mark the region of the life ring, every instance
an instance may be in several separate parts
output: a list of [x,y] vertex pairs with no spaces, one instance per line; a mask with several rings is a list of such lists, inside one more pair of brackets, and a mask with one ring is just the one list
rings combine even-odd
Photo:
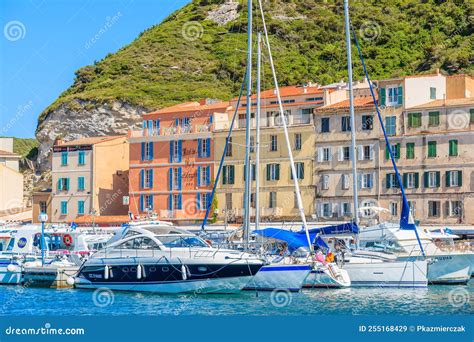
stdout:
[[67,246],[71,246],[73,242],[73,239],[71,235],[67,234],[65,235],[64,235],[63,239],[63,243]]

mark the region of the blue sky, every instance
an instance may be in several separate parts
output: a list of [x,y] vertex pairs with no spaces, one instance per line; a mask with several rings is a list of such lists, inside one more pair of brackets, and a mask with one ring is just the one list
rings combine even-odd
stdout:
[[170,14],[191,0],[0,0],[0,136],[33,137],[37,122],[38,115],[64,91],[71,85],[74,79],[74,71],[83,66],[91,64],[131,42],[143,31],[151,26],[160,22]]

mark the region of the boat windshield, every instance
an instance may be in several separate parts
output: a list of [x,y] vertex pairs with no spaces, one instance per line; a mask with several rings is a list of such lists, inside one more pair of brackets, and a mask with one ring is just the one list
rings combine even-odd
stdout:
[[162,236],[164,235],[159,235],[155,237],[157,237],[163,244],[165,246],[169,248],[190,247],[209,247],[205,242],[198,237],[195,236],[171,235]]

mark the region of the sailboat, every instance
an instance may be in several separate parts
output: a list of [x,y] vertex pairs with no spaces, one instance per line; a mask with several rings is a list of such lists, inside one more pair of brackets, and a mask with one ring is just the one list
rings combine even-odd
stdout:
[[[397,260],[396,256],[390,256],[381,254],[362,252],[355,250],[350,254],[345,256],[343,269],[347,271],[350,277],[352,286],[401,287],[427,287],[427,264],[426,260]],[[358,236],[359,230],[358,188],[356,180],[357,179],[356,142],[356,132],[354,108],[351,46],[350,29],[349,9],[348,0],[344,0],[344,7],[346,42],[347,61],[348,69],[348,83],[350,110],[351,130],[351,160],[352,166],[353,188],[354,221],[348,224],[355,236]],[[340,231],[339,229],[329,229],[332,227],[326,227],[325,230],[330,233]],[[371,87],[370,80],[368,80]],[[381,124],[383,128],[383,122]]]
[[[418,228],[413,218],[400,174],[397,167],[394,154],[392,150],[372,85],[355,31],[353,31],[353,36],[363,68],[370,90],[392,164],[400,188],[402,205],[401,215],[399,224],[392,224],[387,222],[362,230],[361,229],[360,240],[365,242],[372,241],[395,243],[402,248],[396,255],[399,261],[415,263],[421,261],[428,262],[426,275],[429,283],[444,283],[465,284],[469,280],[471,273],[471,266],[470,255],[462,253],[450,252],[445,252],[436,247],[428,235]],[[346,35],[348,47],[348,60],[350,63],[350,32],[348,6],[348,0],[345,0],[346,28]]]
[[[255,276],[252,282],[247,285],[245,289],[260,290],[277,290],[300,291],[305,280],[312,269],[311,263],[290,263],[284,258],[277,261],[263,266]],[[250,235],[250,200],[251,192],[250,141],[252,82],[252,19],[252,0],[248,0],[248,39],[246,80],[247,84],[246,101],[246,144],[245,167],[244,216],[243,228],[244,250],[249,251]],[[300,193],[289,137],[286,121],[282,119],[282,124],[291,164],[291,170],[295,184],[298,206],[304,229],[307,230],[307,226]],[[284,112],[276,75],[261,1],[258,1],[265,35],[265,41],[267,47],[275,85],[275,89],[278,100],[280,116],[284,119]],[[262,37],[259,33],[258,42],[257,115],[257,156],[256,165],[259,165],[260,130],[260,87],[261,49]],[[222,156],[216,176],[216,180],[219,178],[226,153],[243,91],[243,83],[237,103]],[[209,203],[202,226],[204,232],[210,209]],[[258,209],[259,176],[257,172],[256,203]],[[309,234],[306,234],[308,249],[312,248]],[[217,182],[215,180],[210,204],[215,194]],[[257,213],[255,220],[256,229],[258,229],[259,221],[259,213]],[[255,171],[258,172],[258,166]]]

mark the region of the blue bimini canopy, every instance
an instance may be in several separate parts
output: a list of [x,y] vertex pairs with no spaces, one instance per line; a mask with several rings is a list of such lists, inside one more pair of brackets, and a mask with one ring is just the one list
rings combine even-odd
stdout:
[[[276,239],[287,243],[289,251],[292,252],[301,247],[309,248],[307,238],[305,234],[301,234],[298,232],[294,232],[282,229],[274,228],[264,228],[266,229],[256,230],[253,232],[264,237]],[[313,244],[318,233],[314,232],[315,233],[310,233],[310,240]]]
[[[323,227],[313,228],[314,229],[309,229],[309,233],[312,234],[312,233],[324,235],[348,234],[357,234],[359,233],[359,229],[357,225],[357,224],[350,222],[347,223]],[[304,235],[306,231],[302,230],[297,233],[303,235]]]

